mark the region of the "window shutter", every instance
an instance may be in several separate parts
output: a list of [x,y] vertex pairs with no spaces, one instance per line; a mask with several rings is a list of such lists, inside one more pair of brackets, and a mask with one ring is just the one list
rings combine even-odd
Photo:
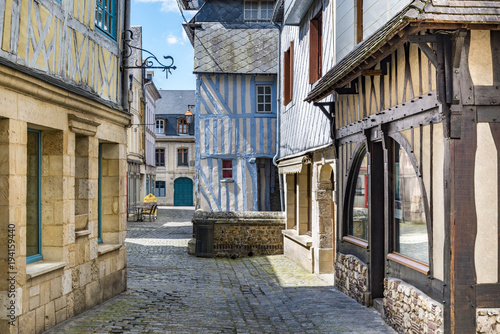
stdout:
[[314,19],[310,21],[309,29],[310,27],[309,36],[309,40],[310,38],[309,45],[309,83],[312,84],[318,79],[316,79],[318,71],[318,61],[317,63],[318,55],[318,20]]

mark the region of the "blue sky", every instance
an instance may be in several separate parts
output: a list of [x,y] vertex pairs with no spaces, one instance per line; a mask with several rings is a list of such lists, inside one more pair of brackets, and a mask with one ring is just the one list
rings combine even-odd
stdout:
[[[151,52],[162,62],[164,56],[172,56],[174,59],[174,64],[178,69],[172,70],[172,74],[165,78],[165,73],[160,70],[155,71],[154,81],[157,88],[170,90],[171,89],[184,90],[195,89],[195,77],[192,73],[193,69],[193,49],[182,28],[183,19],[177,5],[176,0],[133,0],[131,12],[131,26],[142,26],[143,38],[142,42],[143,48]],[[191,19],[195,12],[191,11],[183,11],[187,20]]]

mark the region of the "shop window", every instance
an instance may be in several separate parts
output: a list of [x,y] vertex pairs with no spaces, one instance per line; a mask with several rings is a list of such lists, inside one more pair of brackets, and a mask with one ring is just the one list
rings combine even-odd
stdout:
[[95,21],[95,26],[101,31],[114,39],[116,38],[116,5],[115,0],[96,0]]
[[178,166],[188,166],[188,149],[186,148],[182,148],[178,149]]
[[26,235],[26,262],[27,264],[42,260],[41,249],[41,163],[41,132],[29,129],[27,139],[27,182],[26,205],[26,218],[27,222]]
[[232,160],[222,160],[222,178],[225,179],[232,179],[233,169],[232,164]]
[[156,151],[156,166],[163,167],[165,166],[165,149],[161,148],[157,148]]
[[419,178],[416,173],[409,156],[403,147],[394,141],[392,177],[393,183],[393,197],[392,208],[394,223],[394,251],[400,254],[418,261],[428,264],[429,258],[428,236],[424,205],[421,187]]
[[294,56],[294,42],[292,41],[288,50],[284,54],[284,105],[288,105],[293,99],[293,74],[294,66],[293,62]]
[[164,181],[156,181],[155,186],[155,196],[158,197],[165,197],[166,195],[166,182]]
[[319,80],[322,75],[322,12],[320,11],[310,22],[309,27],[310,31],[309,32],[309,83],[312,84]]
[[189,124],[188,124],[186,119],[184,118],[180,118],[182,119],[178,119],[177,128],[178,134],[188,134],[189,128]]
[[157,119],[156,122],[156,126],[155,133],[160,134],[164,134],[165,130],[165,121],[161,119]]
[[271,20],[272,15],[274,7],[274,1],[262,0],[244,0],[244,20],[252,20],[257,21],[255,20],[267,21]]
[[347,204],[346,209],[348,210],[347,215],[347,235],[355,237],[364,240],[368,240],[368,223],[369,219],[368,198],[368,175],[367,171],[368,167],[368,159],[365,147],[358,153],[355,163],[352,168],[353,172],[352,177],[349,181],[350,182],[348,190]]

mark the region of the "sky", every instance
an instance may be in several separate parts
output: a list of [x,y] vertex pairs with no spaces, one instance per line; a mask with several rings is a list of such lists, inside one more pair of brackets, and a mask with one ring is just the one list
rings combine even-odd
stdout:
[[[172,90],[195,90],[195,77],[193,74],[193,48],[186,35],[182,26],[183,20],[178,6],[176,0],[132,0],[131,17],[131,26],[142,26],[142,47],[152,53],[162,62],[168,66],[169,61],[163,62],[163,56],[172,56],[174,59],[174,65],[178,67],[166,78],[165,73],[161,70],[155,70],[154,81],[157,89]],[[184,11],[184,15],[188,21],[192,18],[195,13],[194,11]],[[148,57],[144,53],[143,58]]]

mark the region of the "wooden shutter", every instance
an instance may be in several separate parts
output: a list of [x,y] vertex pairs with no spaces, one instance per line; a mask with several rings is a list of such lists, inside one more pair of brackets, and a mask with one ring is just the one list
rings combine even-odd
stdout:
[[309,45],[309,83],[312,84],[317,81],[318,65],[317,61],[318,57],[318,28],[318,20],[312,19],[309,26],[310,29],[309,34],[309,40],[310,38]]

